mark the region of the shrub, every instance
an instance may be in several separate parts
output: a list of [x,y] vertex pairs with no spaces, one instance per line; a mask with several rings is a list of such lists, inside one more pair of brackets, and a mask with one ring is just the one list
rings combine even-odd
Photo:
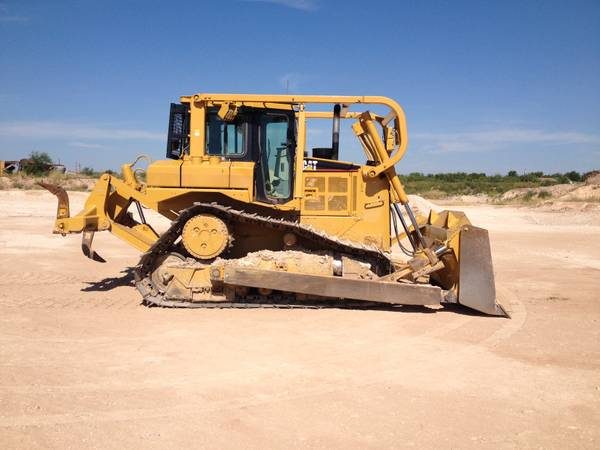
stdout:
[[39,152],[33,151],[30,155],[28,160],[24,161],[23,170],[26,174],[31,175],[42,175],[48,173],[50,169],[53,162],[51,158],[48,153],[44,152]]

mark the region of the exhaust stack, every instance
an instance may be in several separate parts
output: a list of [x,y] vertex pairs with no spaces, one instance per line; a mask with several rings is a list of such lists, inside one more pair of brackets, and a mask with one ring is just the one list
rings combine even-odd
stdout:
[[339,160],[339,145],[340,123],[340,116],[341,108],[340,104],[335,104],[333,112],[332,140],[332,154],[331,159],[335,160]]

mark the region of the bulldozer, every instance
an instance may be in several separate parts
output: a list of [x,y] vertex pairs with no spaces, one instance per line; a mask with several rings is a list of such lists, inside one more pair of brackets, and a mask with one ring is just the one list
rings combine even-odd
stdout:
[[[140,159],[122,166],[120,177],[107,172],[100,177],[78,215],[70,216],[68,195],[60,186],[40,183],[59,198],[54,234],[82,233],[82,252],[97,262],[106,262],[93,248],[94,232],[107,230],[141,252],[141,258],[134,270],[136,287],[146,305],[168,307],[377,307],[396,308],[405,305],[460,305],[487,315],[508,316],[503,307],[497,302],[488,231],[472,225],[462,211],[415,213],[395,168],[407,151],[408,138],[405,114],[399,103],[387,97],[377,96],[202,94],[181,97],[179,102],[170,104],[166,159],[148,163],[143,177],[135,166]],[[365,153],[362,164],[340,160],[340,121],[351,120],[351,129]],[[331,147],[307,148],[307,129],[314,121],[331,122]],[[159,234],[146,219],[144,210],[153,210],[171,221],[168,229]]]

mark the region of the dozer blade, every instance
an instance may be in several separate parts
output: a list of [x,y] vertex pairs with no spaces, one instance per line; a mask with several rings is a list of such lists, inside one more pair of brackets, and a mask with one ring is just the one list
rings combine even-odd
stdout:
[[57,214],[56,218],[59,219],[67,218],[70,216],[69,203],[69,199],[68,195],[64,189],[60,186],[48,183],[38,182],[37,184],[50,192],[56,196],[58,200]]
[[82,237],[82,242],[81,246],[82,250],[85,256],[97,262],[105,263],[107,261],[92,249],[92,244],[95,232],[93,231],[84,231]]
[[471,225],[462,226],[460,234],[458,303],[489,315],[509,316],[502,306],[497,303],[494,277],[488,231]]

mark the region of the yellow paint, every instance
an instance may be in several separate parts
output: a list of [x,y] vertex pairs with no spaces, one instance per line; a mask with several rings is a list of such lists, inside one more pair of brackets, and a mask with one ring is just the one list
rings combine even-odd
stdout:
[[[137,201],[171,219],[177,218],[177,212],[198,201],[235,201],[238,206],[251,211],[259,206],[297,215],[298,219],[325,231],[357,242],[375,244],[383,250],[390,250],[389,201],[407,202],[406,195],[393,167],[404,155],[408,142],[405,115],[398,103],[386,97],[372,96],[252,95],[224,94],[197,94],[181,97],[181,102],[189,106],[190,118],[189,151],[178,160],[160,160],[148,165],[146,183],[138,182],[131,165],[125,164],[122,168],[122,179],[107,174],[102,176],[88,199],[82,212],[73,217],[56,220],[56,231],[65,234],[86,231],[109,230],[142,251],[148,248],[157,237],[152,228],[142,228],[125,217],[131,202]],[[255,179],[255,163],[206,154],[206,120],[208,107],[218,107],[221,117],[232,120],[242,106],[295,111],[297,133],[293,177],[293,195],[288,202],[276,204],[262,202],[256,199]],[[342,104],[342,119],[356,121],[354,128],[369,160],[375,162],[349,171],[319,171],[312,173],[304,168],[307,122],[311,120],[332,120],[332,111],[314,111],[314,105]],[[389,111],[386,116],[347,110],[364,104],[385,105]],[[318,178],[322,180],[312,187]]]
[[206,214],[199,214],[186,222],[182,232],[182,240],[185,247],[192,255],[200,259],[205,260],[214,258],[221,254],[226,248],[229,242],[229,234],[226,224],[220,219],[212,215]]

